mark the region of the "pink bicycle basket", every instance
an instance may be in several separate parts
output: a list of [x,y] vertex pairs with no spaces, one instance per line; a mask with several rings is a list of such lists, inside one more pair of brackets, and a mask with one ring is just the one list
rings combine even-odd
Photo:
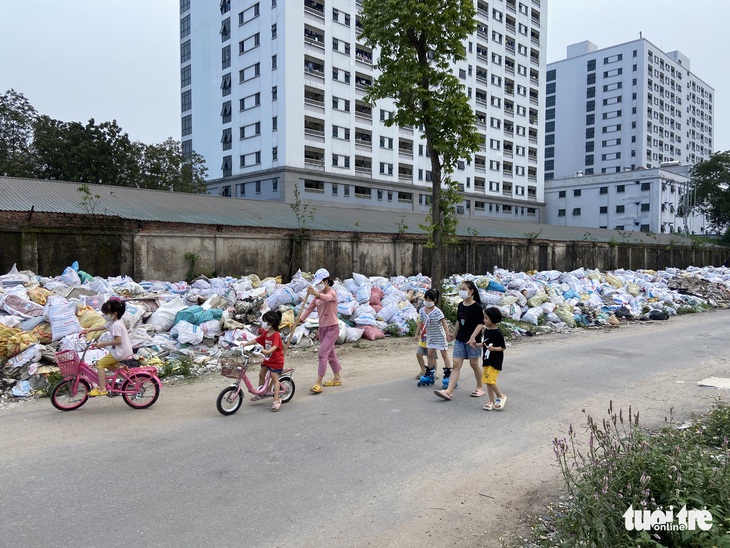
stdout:
[[78,374],[80,366],[80,360],[76,351],[72,350],[65,350],[56,352],[55,357],[62,376],[70,376]]
[[222,376],[236,379],[240,378],[243,370],[243,365],[237,360],[231,359],[227,359],[221,361],[221,374]]

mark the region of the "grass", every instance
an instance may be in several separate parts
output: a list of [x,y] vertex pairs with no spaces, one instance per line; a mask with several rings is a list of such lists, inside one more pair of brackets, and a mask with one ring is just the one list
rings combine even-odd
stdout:
[[[551,518],[533,527],[534,545],[547,547],[568,546],[662,546],[678,547],[730,546],[730,509],[727,503],[730,498],[730,452],[727,447],[730,436],[730,407],[718,400],[706,416],[694,417],[690,427],[679,429],[670,417],[660,432],[647,432],[639,427],[639,413],[629,409],[625,416],[621,409],[616,413],[610,404],[606,417],[599,421],[586,414],[585,442],[570,425],[567,437],[553,440],[553,449],[565,483],[569,504],[552,512]],[[674,507],[676,516],[681,508],[710,511],[713,519],[711,530],[643,531],[627,531],[623,516],[630,505],[636,510],[653,511]]]

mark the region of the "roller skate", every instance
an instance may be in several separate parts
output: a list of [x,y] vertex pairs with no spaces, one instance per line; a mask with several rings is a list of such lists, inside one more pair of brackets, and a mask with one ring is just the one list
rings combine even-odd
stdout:
[[445,390],[448,388],[452,369],[444,366],[443,370],[442,389]]
[[435,381],[435,368],[426,368],[426,373],[420,377],[418,382],[418,386],[424,386],[433,385]]

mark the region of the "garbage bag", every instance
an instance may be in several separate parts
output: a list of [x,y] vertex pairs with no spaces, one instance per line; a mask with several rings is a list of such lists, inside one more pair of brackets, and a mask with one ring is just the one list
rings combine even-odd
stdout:
[[82,328],[78,320],[74,303],[68,302],[65,298],[55,295],[48,298],[44,311],[44,315],[51,325],[52,336],[52,340],[56,341],[61,339],[68,335],[82,331]]
[[369,325],[363,328],[362,338],[369,340],[376,340],[385,338],[385,335],[382,330],[377,327],[373,325]]
[[156,332],[165,332],[170,330],[173,326],[175,322],[176,314],[187,307],[181,298],[177,294],[174,298],[159,305],[157,309],[147,320],[146,324],[152,326]]
[[188,343],[191,344],[198,344],[203,340],[204,336],[202,328],[187,321],[181,320],[171,329],[170,334],[173,338],[175,338],[182,344]]

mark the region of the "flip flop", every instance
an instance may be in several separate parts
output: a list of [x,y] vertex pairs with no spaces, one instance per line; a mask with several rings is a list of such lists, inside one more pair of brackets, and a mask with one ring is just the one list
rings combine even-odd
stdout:
[[494,406],[495,404],[490,401],[491,402],[487,402],[483,407],[484,410],[489,411],[493,410],[495,408]]
[[476,389],[469,395],[472,397],[481,397],[485,395],[485,391],[482,389]]
[[310,388],[310,392],[311,392],[315,394],[319,394],[323,391],[321,386],[317,384],[315,384]]
[[445,400],[450,401],[452,400],[452,396],[445,390],[436,390],[435,389],[434,394],[441,398]]
[[342,384],[343,383],[339,380],[333,380],[324,381],[323,386],[328,387],[337,386],[341,386]]

